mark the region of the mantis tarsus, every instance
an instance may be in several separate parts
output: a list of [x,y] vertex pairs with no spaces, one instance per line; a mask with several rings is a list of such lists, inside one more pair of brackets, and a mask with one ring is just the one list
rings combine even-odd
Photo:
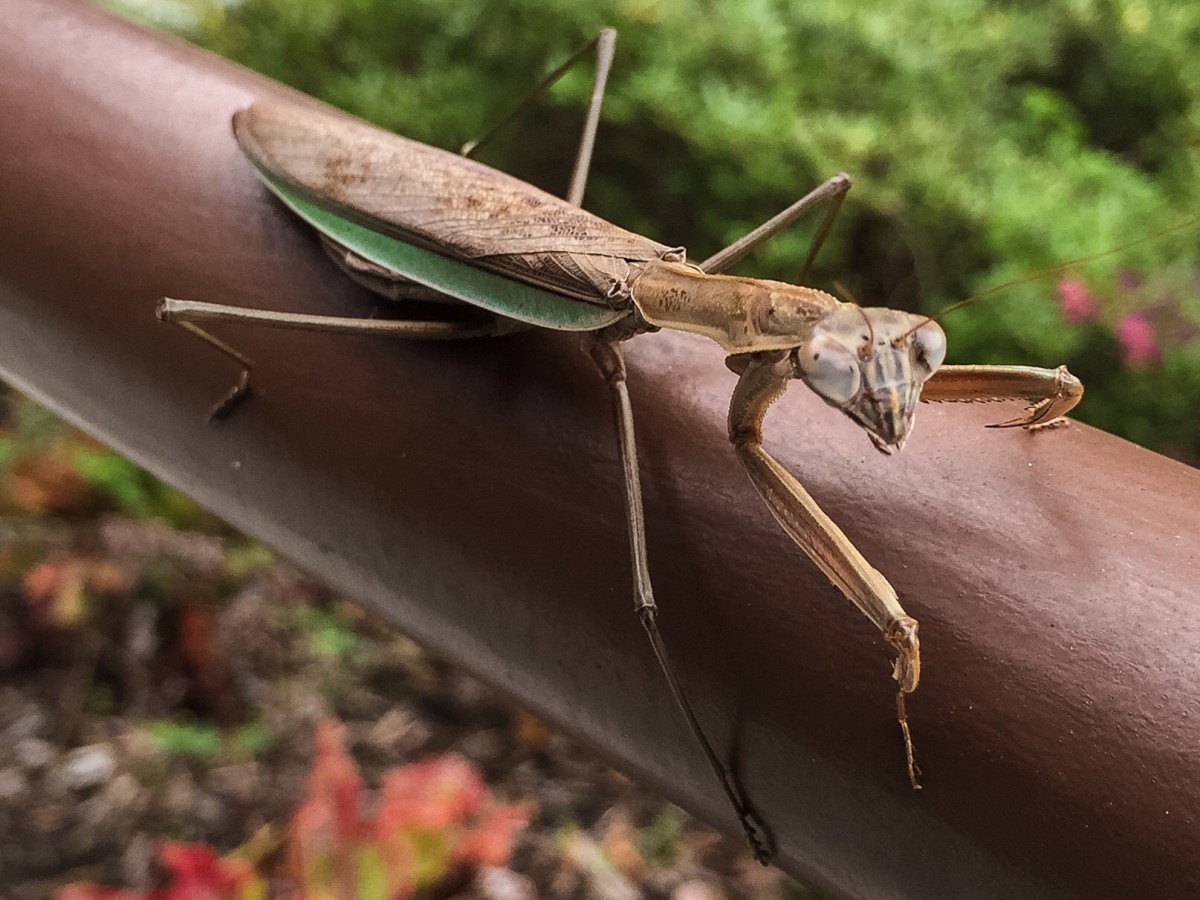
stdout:
[[865,429],[875,447],[886,454],[902,448],[911,430],[917,401],[1018,399],[1030,402],[1026,415],[1001,424],[1035,429],[1054,424],[1079,401],[1083,387],[1063,366],[1055,370],[1010,366],[942,366],[946,341],[940,326],[928,317],[882,308],[864,308],[808,287],[719,274],[778,231],[823,202],[828,206],[799,274],[804,282],[852,182],[838,174],[745,237],[698,265],[687,263],[685,252],[628,232],[580,209],[616,32],[606,29],[538,87],[540,92],[593,48],[597,54],[592,96],[568,196],[562,200],[465,157],[483,142],[466,146],[461,156],[391,135],[343,114],[296,103],[257,102],[233,118],[237,141],[271,191],[317,230],[332,258],[351,278],[415,311],[412,318],[385,320],[298,315],[171,299],[160,302],[159,317],[180,325],[238,361],[243,374],[213,413],[223,416],[249,389],[250,360],[197,326],[197,321],[248,321],[280,326],[415,338],[460,338],[496,335],[531,326],[585,333],[584,347],[611,389],[625,489],[636,608],[670,688],[760,860],[770,858],[771,835],[708,740],[674,670],[659,632],[649,570],[632,410],[620,341],[664,328],[703,334],[720,344],[739,378],[729,409],[728,437],[757,490],[786,532],[878,629],[896,652],[897,709],[911,781],[919,786],[903,701],[919,684],[918,622],[905,613],[892,586],[861,554],[794,477],[763,448],[761,427],[767,407],[796,378]]

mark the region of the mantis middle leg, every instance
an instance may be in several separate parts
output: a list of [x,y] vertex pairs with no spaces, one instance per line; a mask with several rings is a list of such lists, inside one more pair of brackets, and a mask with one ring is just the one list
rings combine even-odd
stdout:
[[656,659],[667,681],[674,699],[689,725],[734,811],[757,860],[765,864],[774,853],[773,836],[756,814],[731,774],[713,749],[676,674],[657,624],[658,607],[654,598],[649,569],[642,496],[632,409],[623,357],[617,344],[603,334],[587,338],[584,346],[612,391],[614,414],[623,478],[633,571],[635,609],[652,645]]
[[[646,535],[632,411],[623,358],[617,342],[625,336],[618,328],[614,333],[594,335],[584,340],[584,349],[589,353],[611,390],[623,472],[633,571],[635,607],[675,700],[735,812],[757,860],[765,863],[774,853],[773,839],[767,826],[758,817],[728,768],[717,756],[676,674],[657,624],[658,607],[654,599],[647,560]],[[813,261],[831,227],[851,183],[849,176],[838,174],[754,230],[699,265],[700,270],[711,273],[723,271],[817,205],[830,200],[830,206],[812,242],[804,264],[802,277],[806,277]],[[599,77],[608,67],[598,59],[597,76],[589,122],[595,115],[603,85]],[[594,135],[593,129],[582,142],[579,160],[590,158],[591,146],[585,146]],[[901,719],[907,739],[907,727],[901,710]],[[583,192],[571,196],[577,204]],[[578,168],[572,184],[579,181]]]

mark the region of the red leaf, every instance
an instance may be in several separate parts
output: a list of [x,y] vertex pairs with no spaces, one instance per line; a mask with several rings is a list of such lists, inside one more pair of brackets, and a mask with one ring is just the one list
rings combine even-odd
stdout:
[[239,891],[254,877],[249,864],[242,860],[221,858],[211,846],[196,844],[178,844],[167,842],[160,847],[159,859],[172,873],[173,877],[168,885],[157,893],[156,900],[238,900]]
[[441,829],[463,821],[478,810],[486,795],[486,788],[477,771],[463,757],[450,754],[434,757],[391,771],[386,775],[379,818],[387,821],[389,828],[412,828]]
[[531,810],[527,804],[495,807],[485,820],[479,823],[465,835],[462,843],[455,853],[455,858],[460,864],[475,868],[504,866],[508,862],[516,836],[528,823]]
[[304,800],[292,820],[289,858],[293,874],[302,885],[324,884],[329,878],[321,874],[326,871],[337,884],[352,888],[355,882],[356,852],[362,829],[359,813],[359,801],[362,784],[356,765],[343,748],[343,726],[335,720],[325,720],[318,724],[314,742],[314,763],[306,784]]

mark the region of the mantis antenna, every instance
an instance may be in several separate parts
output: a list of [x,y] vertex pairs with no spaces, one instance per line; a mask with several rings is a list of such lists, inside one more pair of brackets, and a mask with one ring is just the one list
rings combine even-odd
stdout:
[[863,310],[861,305],[845,285],[838,281],[834,281],[833,285],[836,291],[858,311],[866,326],[868,331],[868,339],[867,344],[859,350],[860,356],[865,356],[869,354],[870,348],[874,346],[874,333],[872,324],[869,318]]
[[1130,241],[1118,246],[1063,262],[987,289],[970,296],[943,309],[936,314],[927,318],[908,332],[905,337],[930,322],[938,322],[949,313],[967,306],[1016,286],[1038,280],[1052,274],[1104,258],[1137,246],[1157,240],[1174,233],[1195,226],[1200,220],[1200,216],[1192,216],[1156,233]]

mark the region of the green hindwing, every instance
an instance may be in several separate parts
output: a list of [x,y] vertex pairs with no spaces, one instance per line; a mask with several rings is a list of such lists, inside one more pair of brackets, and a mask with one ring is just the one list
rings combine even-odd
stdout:
[[504,277],[370,229],[323,207],[304,190],[281,180],[259,169],[259,174],[270,190],[285,204],[318,231],[362,257],[403,277],[427,286],[454,298],[505,317],[543,328],[570,331],[591,331],[600,329],[621,319],[627,312],[569,298]]

